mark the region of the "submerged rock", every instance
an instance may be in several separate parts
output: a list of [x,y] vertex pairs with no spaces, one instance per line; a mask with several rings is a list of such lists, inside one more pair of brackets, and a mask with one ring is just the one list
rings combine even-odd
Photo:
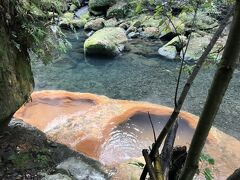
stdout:
[[114,56],[118,55],[121,51],[121,48],[123,44],[127,42],[127,38],[123,29],[122,28],[114,27],[113,28],[109,27],[108,28],[104,28],[100,30],[95,32],[92,36],[87,39],[84,44],[84,51],[86,55],[93,55],[110,56]]

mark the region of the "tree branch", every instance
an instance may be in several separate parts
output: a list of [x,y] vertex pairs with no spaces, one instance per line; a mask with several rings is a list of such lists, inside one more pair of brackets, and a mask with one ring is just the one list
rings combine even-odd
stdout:
[[240,55],[240,36],[239,32],[240,28],[240,0],[236,0],[234,17],[231,28],[226,45],[222,58],[220,65],[217,70],[215,74],[213,82],[209,91],[206,103],[202,112],[189,149],[187,158],[181,174],[179,180],[192,180],[197,170],[198,166],[199,158],[204,145],[217,113],[223,98],[230,82],[235,68]]
[[154,169],[152,165],[152,163],[149,156],[148,151],[147,149],[143,149],[142,152],[143,155],[146,163],[146,166],[148,170],[150,177],[152,180],[157,180],[156,175]]
[[[150,156],[151,160],[153,159],[155,154],[156,154],[164,139],[166,135],[169,131],[172,126],[176,120],[179,114],[186,97],[188,93],[193,82],[201,68],[207,57],[210,52],[219,38],[224,29],[228,23],[229,20],[233,13],[232,8],[229,9],[228,13],[222,22],[218,29],[213,36],[210,42],[204,52],[198,60],[198,61],[195,67],[194,68],[192,73],[187,80],[184,87],[178,100],[177,107],[175,107],[173,112],[170,117],[168,121],[159,135],[156,142],[153,147],[150,153]],[[145,167],[140,178],[141,180],[145,180],[145,179],[147,172],[147,168]]]

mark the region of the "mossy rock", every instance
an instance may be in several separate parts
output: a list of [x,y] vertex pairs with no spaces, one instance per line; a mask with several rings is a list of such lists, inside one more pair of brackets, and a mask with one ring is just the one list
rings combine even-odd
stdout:
[[184,34],[185,32],[185,22],[180,19],[181,18],[174,17],[173,16],[172,21],[175,27],[170,23],[168,19],[167,19],[163,22],[162,23],[159,28],[161,33],[161,36],[164,36],[170,33],[180,34]]
[[115,4],[115,1],[113,0],[89,0],[89,11],[92,12],[98,12],[102,14],[104,14],[111,5]]
[[[195,23],[194,27],[195,27],[200,30],[210,30],[217,26],[218,26],[217,20],[207,15],[207,13],[202,11],[198,11],[197,16],[197,21]],[[194,15],[193,13],[189,13],[183,12],[178,16],[180,20],[184,22],[186,26],[186,27],[191,28],[192,24],[193,17]]]
[[76,29],[81,28],[83,28],[87,22],[90,16],[88,12],[85,12],[87,13],[81,15],[80,18],[74,18],[74,14],[69,12],[65,13],[64,13],[62,17],[62,21],[59,24],[60,27],[65,29],[78,28]]
[[84,27],[84,31],[85,30],[89,31],[92,30],[96,31],[102,29],[104,26],[104,22],[106,21],[102,18],[99,18],[92,20],[86,23]]
[[186,44],[187,42],[187,37],[182,35],[178,36],[175,37],[164,46],[175,46],[178,51],[180,52]]
[[154,27],[158,28],[160,25],[162,21],[163,20],[152,16],[146,16],[142,21],[142,25],[146,27]]
[[72,12],[76,11],[77,10],[77,6],[74,4],[73,3],[70,7],[69,11]]
[[128,10],[128,4],[124,2],[120,2],[122,1],[118,2],[112,6],[107,10],[107,18],[112,18],[114,17],[118,19],[120,18],[124,18],[127,14]]
[[118,27],[107,27],[109,28],[104,28],[100,30],[95,32],[92,36],[87,39],[84,44],[84,51],[86,55],[96,55],[112,57],[117,55],[121,52],[121,48],[124,43],[127,42],[127,38],[123,29]]
[[[185,60],[188,61],[194,61],[198,59],[199,59],[202,54],[204,50],[207,46],[210,41],[210,37],[209,36],[205,36],[203,37],[195,37],[191,39],[190,40],[187,51],[185,55]],[[181,51],[181,56],[183,56],[183,54]],[[182,50],[185,51],[185,48]]]

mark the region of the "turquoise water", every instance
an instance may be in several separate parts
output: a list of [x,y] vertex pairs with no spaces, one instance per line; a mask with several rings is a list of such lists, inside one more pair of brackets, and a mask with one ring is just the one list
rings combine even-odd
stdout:
[[[147,101],[172,107],[174,94],[176,85],[176,78],[178,74],[179,62],[175,60],[172,61],[164,59],[157,54],[157,50],[163,43],[159,41],[131,40],[127,46],[128,51],[113,59],[85,58],[83,51],[83,43],[87,36],[81,31],[76,34],[70,32],[66,32],[68,38],[72,45],[72,49],[59,57],[53,55],[53,60],[49,65],[45,66],[38,60],[33,60],[32,65],[35,81],[35,90],[43,90],[47,89],[56,90],[63,90],[81,92],[88,92],[107,96],[111,98]],[[236,71],[221,108],[218,113],[215,124],[218,128],[240,139],[240,125],[239,121],[240,113],[240,72]],[[196,79],[185,103],[183,109],[197,115],[199,115],[203,107],[214,73],[214,68],[203,69]],[[187,76],[184,72],[181,85]]]
[[171,71],[176,71],[178,63],[174,61],[167,61],[162,59],[155,53],[161,45],[161,42],[152,43],[150,40],[146,46],[145,44],[141,45],[142,41],[132,41],[129,46],[134,52],[123,53],[123,54],[113,59],[85,58],[83,52],[83,40],[86,38],[82,31],[78,33],[78,41],[73,34],[68,34],[69,40],[72,44],[72,49],[67,53],[56,59],[53,59],[53,62],[47,66],[45,66],[40,62],[34,62],[33,65],[34,77],[35,75],[36,90],[49,89],[61,89],[71,91],[89,92],[107,96],[112,98],[125,99],[144,100],[155,93],[155,91],[159,91],[159,87],[161,87],[164,98],[166,95],[163,90],[168,91],[168,86],[159,86],[159,84],[169,84],[175,87],[175,81]]

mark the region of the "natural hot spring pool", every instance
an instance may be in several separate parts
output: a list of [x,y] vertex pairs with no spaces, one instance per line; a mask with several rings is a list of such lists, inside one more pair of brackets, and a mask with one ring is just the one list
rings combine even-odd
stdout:
[[[20,109],[15,115],[16,118],[21,119],[44,132],[50,138],[55,141],[66,145],[75,150],[83,153],[101,162],[106,165],[115,166],[130,159],[141,157],[141,150],[150,146],[153,141],[153,136],[151,127],[146,112],[150,112],[153,122],[155,125],[156,132],[160,132],[168,117],[173,110],[167,107],[143,102],[121,100],[111,99],[104,96],[99,96],[94,94],[84,93],[75,93],[63,91],[41,91],[32,93],[32,101]],[[215,159],[216,165],[214,171],[218,177],[225,177],[239,166],[240,158],[239,154],[240,142],[228,135],[213,127],[206,143],[204,151]],[[176,145],[188,145],[192,136],[195,125],[196,127],[197,117],[187,112],[180,113],[179,130],[176,140]]]
[[[132,158],[136,158],[141,156],[141,150],[149,147],[154,142],[153,133],[150,122],[149,123],[149,118],[147,113],[137,113],[131,117],[125,122],[116,127],[111,133],[109,139],[105,141],[102,146],[100,155],[99,160],[103,163],[108,165],[115,164],[119,163]],[[176,139],[175,145],[186,145],[190,144],[193,133],[193,128],[189,125],[187,121],[180,118],[179,123],[179,130],[177,134]],[[159,133],[164,126],[169,117],[170,116],[166,116],[154,115],[152,113],[151,118],[154,126],[157,133]]]

